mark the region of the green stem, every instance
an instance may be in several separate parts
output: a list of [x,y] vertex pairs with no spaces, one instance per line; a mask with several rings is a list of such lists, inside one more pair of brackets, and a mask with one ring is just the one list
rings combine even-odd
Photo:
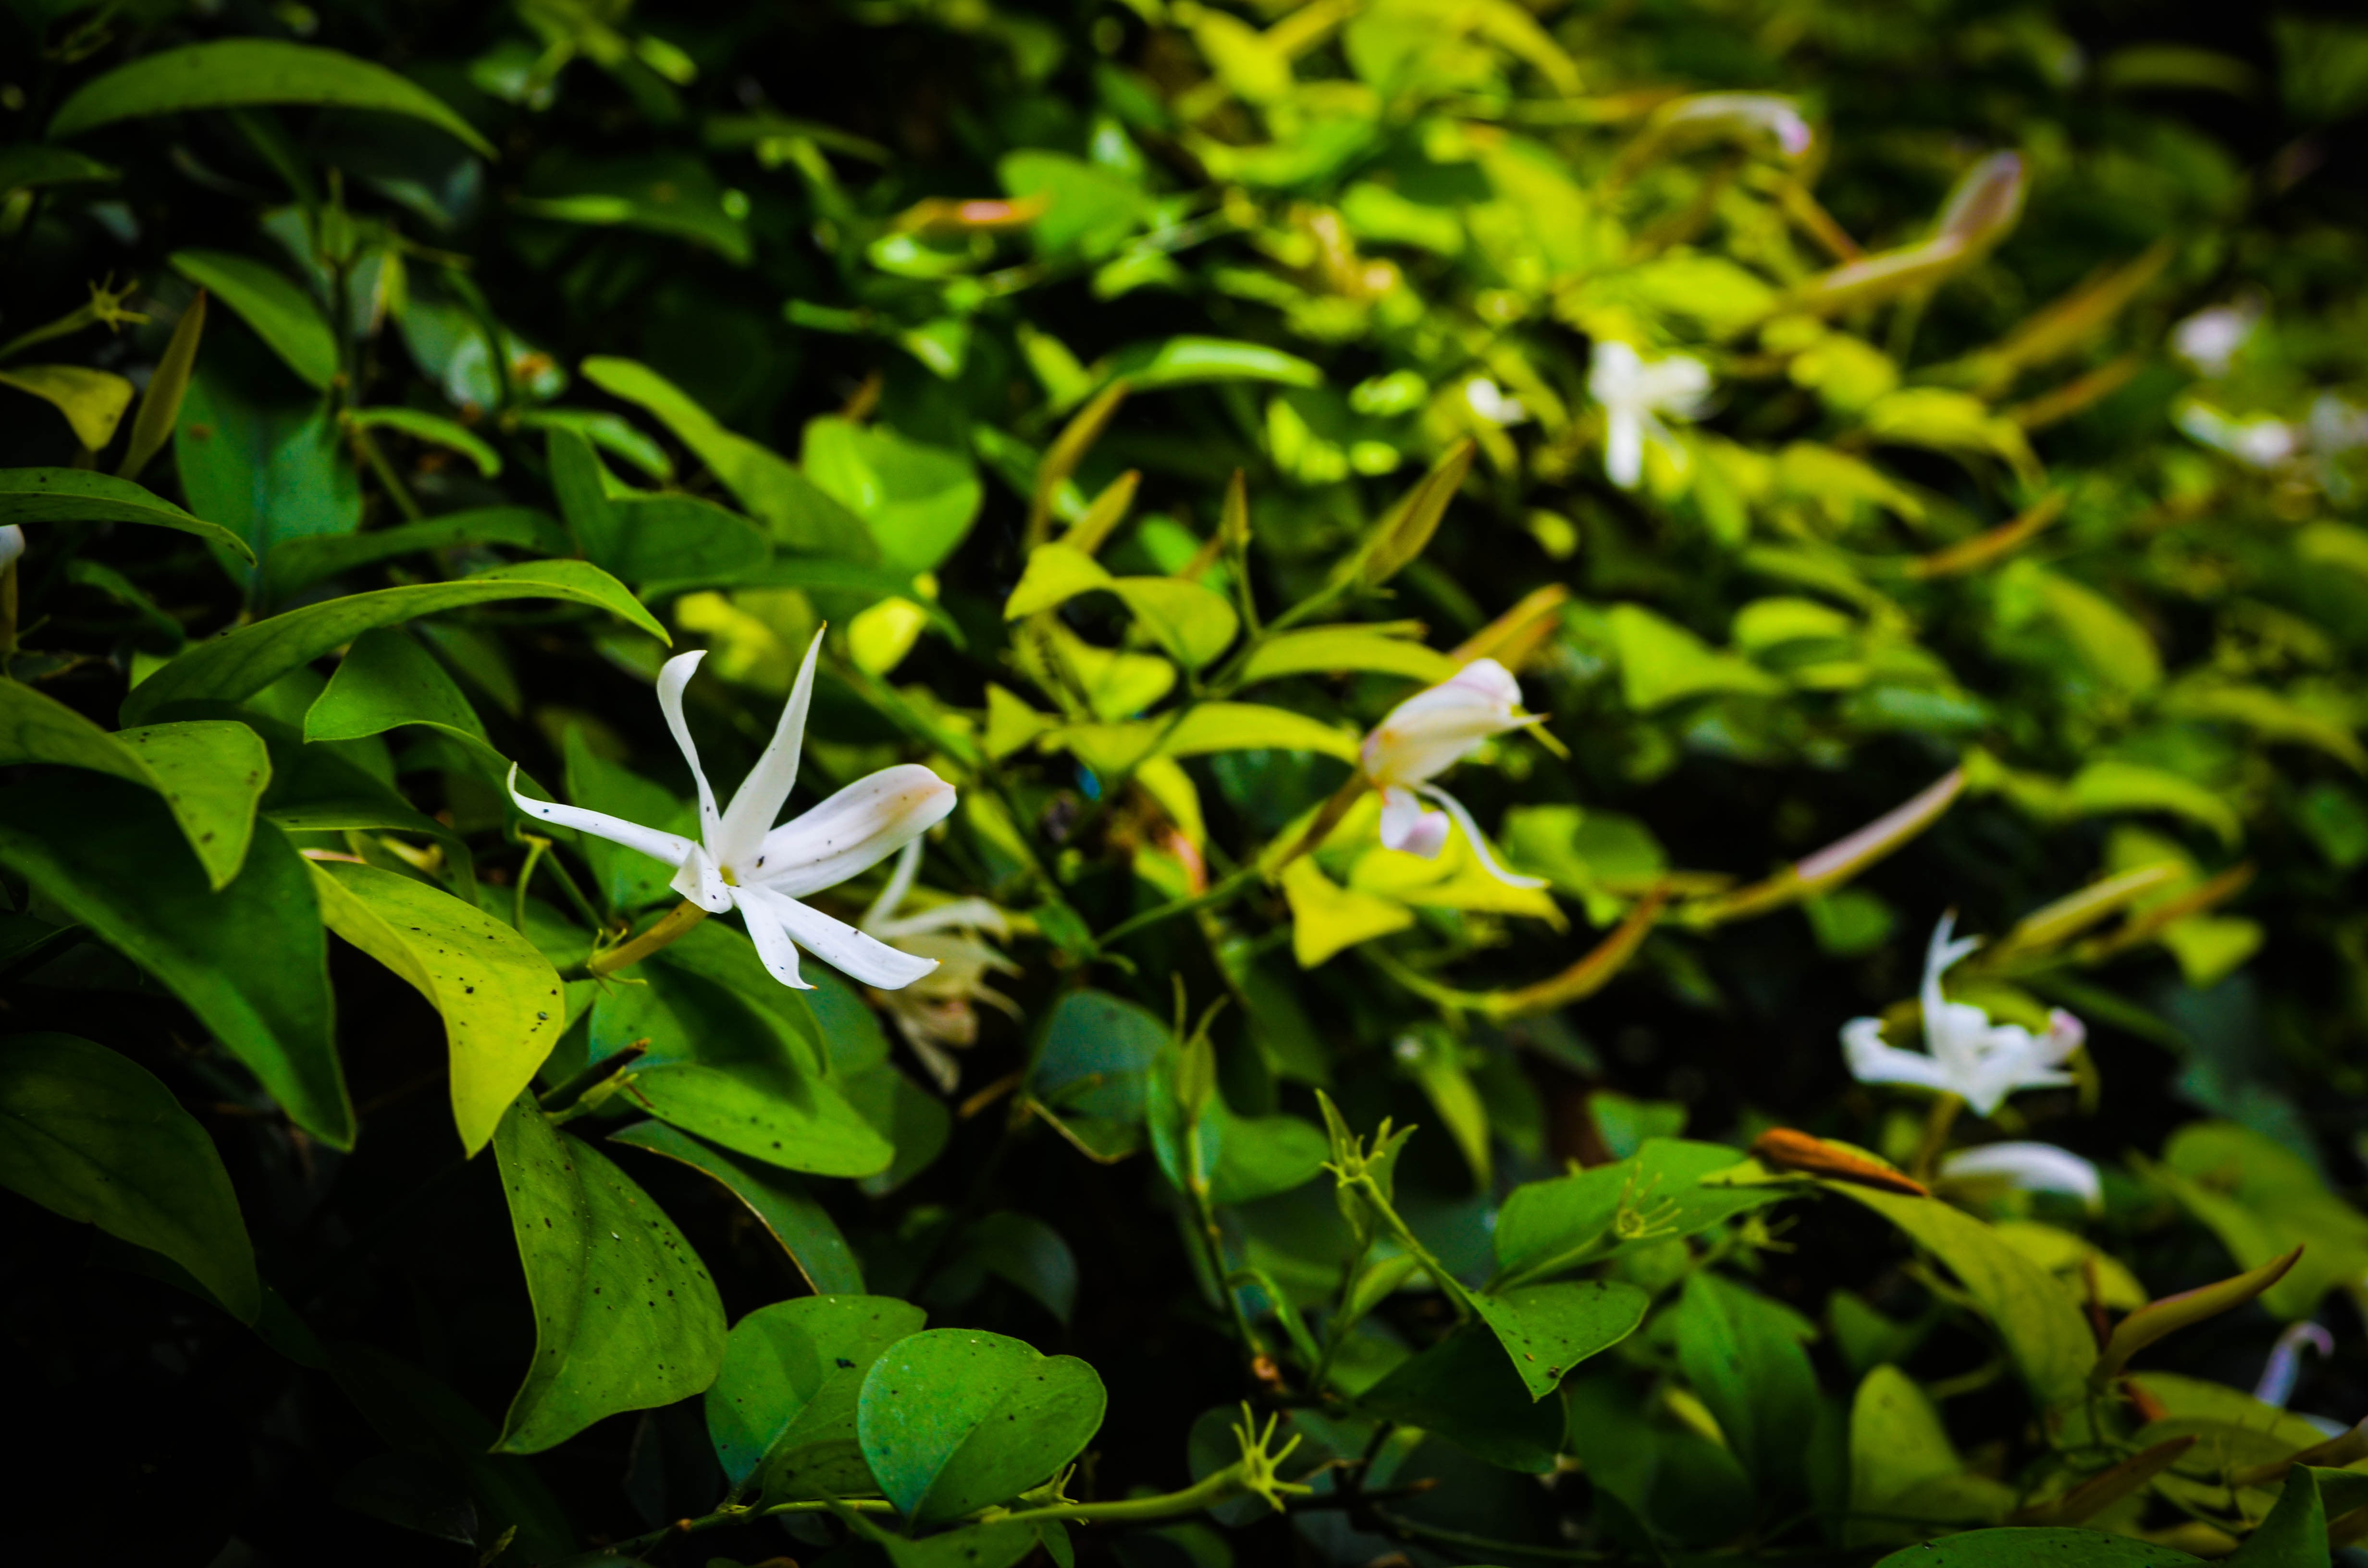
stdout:
[[632,965],[675,941],[705,917],[709,912],[688,899],[643,932],[619,946],[593,955],[585,964],[586,972],[596,979]]
[[1092,1503],[1063,1503],[1010,1514],[1001,1522],[1064,1521],[1083,1523],[1116,1523],[1163,1519],[1198,1513],[1244,1493],[1244,1466],[1237,1462],[1181,1491],[1151,1497]]
[[1247,1360],[1253,1366],[1269,1355],[1244,1307],[1239,1290],[1230,1283],[1230,1271],[1224,1254],[1223,1235],[1208,1197],[1208,1182],[1201,1176],[1202,1143],[1201,1126],[1196,1119],[1186,1135],[1184,1189],[1191,1210],[1192,1221],[1205,1256],[1214,1287],[1223,1295]]
[[1944,1092],[1932,1102],[1922,1139],[1910,1167],[1910,1175],[1918,1182],[1929,1184],[1949,1134],[1966,1102],[1959,1095]]
[[1408,1255],[1429,1272],[1454,1308],[1459,1323],[1469,1323],[1478,1313],[1470,1291],[1440,1264],[1401,1218],[1371,1174],[1359,1174],[1349,1184],[1358,1187]]
[[369,464],[392,500],[408,521],[422,521],[427,514],[396,472],[366,426],[348,425],[348,438]]
[[1144,911],[1119,924],[1096,940],[1105,949],[1121,939],[1172,918],[1225,903],[1259,877],[1258,866],[1250,865],[1237,869],[1199,894]]

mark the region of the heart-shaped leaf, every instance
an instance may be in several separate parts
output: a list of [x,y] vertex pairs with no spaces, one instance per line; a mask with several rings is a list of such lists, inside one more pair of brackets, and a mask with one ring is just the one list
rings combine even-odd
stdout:
[[939,1523],[1003,1501],[1049,1478],[1078,1454],[1100,1426],[1107,1395],[1094,1369],[1073,1357],[1047,1358],[1020,1341],[978,1331],[945,1328],[915,1335],[894,1345],[866,1374],[857,1418],[864,1455],[884,1494],[916,1523]]
[[720,1461],[734,1487],[758,1476],[767,1502],[872,1494],[875,1489],[857,1433],[857,1405],[865,1376],[884,1349],[923,1328],[923,1309],[894,1299],[860,1295],[817,1295],[774,1304],[747,1314],[734,1327],[727,1340],[722,1371],[705,1399],[706,1420]]

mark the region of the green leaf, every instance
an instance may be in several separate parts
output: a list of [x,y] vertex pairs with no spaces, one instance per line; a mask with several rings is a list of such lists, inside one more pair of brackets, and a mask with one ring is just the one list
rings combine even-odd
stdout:
[[450,1063],[450,1097],[464,1152],[472,1157],[489,1141],[510,1103],[531,1081],[567,1024],[559,977],[548,960],[511,926],[421,881],[374,867],[337,864],[312,868],[324,918],[330,929],[393,971],[435,1006],[445,1021]]
[[353,425],[365,429],[391,429],[428,444],[444,447],[466,456],[484,478],[497,478],[504,467],[498,453],[486,442],[456,421],[426,412],[399,406],[381,406],[355,411],[347,416]]
[[617,398],[636,403],[658,418],[731,490],[747,513],[765,525],[777,543],[794,551],[866,563],[877,561],[881,551],[859,516],[818,486],[790,461],[752,440],[725,428],[679,388],[646,366],[629,359],[594,356],[580,366],[585,378]]
[[262,738],[244,722],[221,720],[196,720],[129,728],[111,737],[113,743],[141,761],[204,868],[212,887],[219,891],[234,879],[244,862],[252,838],[257,805],[272,779],[272,764]]
[[2067,799],[2076,810],[2088,815],[2159,810],[2185,817],[2210,828],[2227,846],[2233,846],[2243,839],[2243,826],[2235,810],[2221,797],[2201,784],[2167,770],[2113,759],[2091,761],[2070,781]]
[[1122,379],[1136,392],[1210,382],[1247,381],[1310,388],[1323,385],[1322,370],[1306,359],[1258,344],[1184,335],[1154,342],[1141,342],[1118,348],[1100,367],[1105,381]]
[[1613,606],[1606,619],[1620,662],[1622,693],[1628,707],[1645,713],[1691,697],[1715,692],[1773,695],[1783,690],[1782,682],[1741,657],[1712,648],[1688,630],[1639,605],[1623,603]]
[[529,194],[512,198],[517,211],[532,217],[594,226],[624,226],[692,242],[743,267],[754,259],[753,240],[710,165],[693,153],[668,152],[621,157],[594,157],[562,150],[537,161],[528,181]]
[[865,1195],[877,1199],[890,1194],[928,1167],[945,1149],[951,1132],[952,1112],[947,1105],[895,1066],[883,1062],[870,1069],[846,1074],[841,1081],[847,1099],[880,1137],[894,1146],[894,1158],[885,1168],[863,1178],[860,1185]]
[[[357,637],[324,691],[306,711],[303,733],[308,743],[350,740],[381,733],[404,725],[425,725],[452,735],[491,761],[496,778],[507,769],[472,707],[444,667],[401,628],[381,626]],[[495,1105],[495,1116],[510,1096],[506,1093]]]
[[1508,1278],[1535,1278],[1611,1256],[1632,1246],[1696,1235],[1734,1217],[1790,1196],[1782,1187],[1702,1186],[1702,1177],[1739,1165],[1737,1152],[1724,1145],[1653,1137],[1627,1159],[1551,1180],[1522,1184],[1508,1197],[1498,1217],[1493,1239],[1498,1266]]
[[[1876,1366],[1861,1380],[1853,1401],[1850,1429],[1850,1507],[1859,1514],[1907,1516],[1903,1520],[1872,1517],[1850,1521],[1847,1528],[1853,1545],[1898,1540],[1903,1533],[1929,1533],[1917,1523],[1928,1514],[1917,1502],[1929,1500],[1962,1475],[1964,1466],[1947,1435],[1936,1407],[1921,1387],[1895,1366]],[[1934,1517],[1931,1523],[1963,1522]]]
[[1038,1522],[1012,1519],[985,1520],[916,1540],[889,1530],[866,1517],[850,1513],[845,1517],[853,1533],[879,1548],[894,1568],[1012,1568],[1042,1544],[1056,1568],[1073,1568],[1074,1557],[1061,1555],[1067,1544],[1064,1528],[1058,1520]]
[[2045,1271],[1980,1221],[1937,1199],[1882,1192],[1851,1183],[1827,1182],[1824,1186],[1876,1211],[1947,1265],[2003,1339],[2021,1378],[2044,1407],[2078,1400],[2096,1353],[2095,1338],[2070,1295]]
[[2303,1245],[2303,1256],[2286,1276],[2262,1294],[2261,1301],[2275,1317],[2290,1321],[2312,1314],[2328,1292],[2368,1272],[2368,1218],[2330,1189],[2309,1162],[2281,1141],[2232,1122],[2206,1121],[2183,1126],[2165,1145],[2161,1165],[2147,1171],[2150,1179],[2169,1190],[2198,1221],[2213,1232],[2241,1269],[2250,1270]]
[[233,878],[248,847],[256,801],[271,777],[269,759],[251,730],[236,722],[216,721],[159,725],[111,734],[67,707],[21,683],[0,681],[0,766],[45,763],[107,773],[154,790],[163,797],[217,889]]
[[1187,669],[1198,671],[1230,647],[1239,631],[1239,615],[1223,596],[1199,583],[1173,577],[1131,576],[1116,578],[1108,585],[1126,603],[1137,620],[1160,646]]
[[217,892],[182,845],[180,831],[164,806],[146,791],[110,778],[53,776],[0,788],[0,860],[26,877],[53,903],[165,983],[307,1131],[339,1149],[352,1146],[354,1121],[335,1046],[324,937],[305,863],[278,831],[257,835],[235,881]]
[[781,1246],[812,1290],[822,1295],[860,1293],[864,1289],[860,1262],[829,1214],[798,1179],[780,1171],[754,1165],[662,1122],[644,1120],[609,1134],[608,1142],[643,1149],[676,1160],[705,1174],[740,1200]]
[[194,44],[142,57],[84,85],[53,115],[46,135],[54,141],[126,119],[201,109],[273,104],[374,110],[406,115],[437,125],[487,158],[497,155],[490,143],[440,99],[388,69],[336,51],[269,40],[242,39]]
[[1160,755],[1182,756],[1225,751],[1271,748],[1311,751],[1354,763],[1360,756],[1360,736],[1292,710],[1261,705],[1229,702],[1208,702],[1198,705],[1178,722],[1159,748]]
[[589,559],[628,581],[717,577],[732,582],[766,561],[769,548],[764,534],[752,523],[712,503],[684,494],[638,492],[613,478],[585,437],[571,431],[553,429],[547,437],[553,485],[568,525]]
[[0,194],[61,184],[110,182],[120,178],[120,172],[73,150],[34,142],[23,142],[0,149]]
[[35,1032],[0,1040],[0,1182],[71,1220],[91,1223],[128,1243],[161,1253],[184,1267],[234,1315],[252,1324],[262,1310],[262,1291],[247,1233],[227,1173],[208,1132],[154,1075],[121,1055],[74,1036]]
[[323,579],[396,556],[496,543],[529,549],[547,555],[565,555],[571,547],[556,520],[532,508],[506,506],[468,510],[428,520],[353,534],[308,536],[279,540],[263,563],[263,598],[276,603]]
[[766,1504],[828,1496],[873,1495],[879,1493],[857,1437],[857,1409],[865,1377],[885,1349],[924,1328],[923,1309],[888,1297],[826,1293],[763,1307],[740,1319],[727,1339],[722,1369],[704,1399],[708,1430],[729,1483],[735,1488],[756,1479]]
[[1384,634],[1382,629],[1343,626],[1288,631],[1262,642],[1243,664],[1241,679],[1244,685],[1295,675],[1361,672],[1400,676],[1429,685],[1451,679],[1462,666],[1456,661],[1409,638]]
[[1474,1297],[1473,1303],[1497,1336],[1533,1401],[1546,1398],[1576,1365],[1627,1337],[1641,1323],[1652,1299],[1645,1290],[1623,1281],[1590,1280],[1517,1287],[1500,1293]]
[[126,481],[136,481],[172,436],[193,373],[208,312],[208,297],[202,290],[185,307],[142,392],[132,428],[116,474]]
[[915,1523],[940,1523],[1010,1498],[1050,1477],[1079,1454],[1101,1425],[1107,1396],[1092,1367],[1072,1357],[1047,1358],[1020,1341],[974,1330],[939,1329],[916,1334],[894,1345],[866,1373],[859,1401],[858,1426],[863,1454],[885,1495]]
[[878,545],[883,564],[910,574],[935,571],[965,538],[984,504],[984,488],[969,458],[960,451],[911,440],[891,430],[826,415],[806,426],[802,454],[805,474],[814,483],[861,518]]
[[242,537],[222,525],[195,517],[130,481],[80,469],[38,468],[0,469],[0,526],[51,522],[118,522],[164,527],[195,535],[253,563],[256,556]]
[[184,398],[175,434],[175,460],[192,508],[235,532],[256,559],[268,557],[284,541],[318,536],[353,534],[362,518],[359,474],[328,414],[317,404],[260,402],[209,362],[196,371]]
[[2187,1564],[2203,1564],[2206,1560],[2129,1536],[2076,1528],[2006,1528],[1970,1530],[1904,1549],[1882,1559],[1875,1568],[2180,1568]]
[[228,252],[192,249],[176,251],[168,259],[172,267],[234,311],[291,370],[314,389],[326,391],[340,371],[336,345],[330,325],[305,290],[275,268],[254,259]]
[[1065,1240],[1042,1219],[1010,1210],[985,1215],[963,1233],[960,1250],[932,1285],[933,1299],[963,1301],[974,1294],[987,1274],[1000,1278],[1041,1305],[1065,1327],[1071,1323],[1078,1288],[1078,1265]]
[[786,1169],[832,1176],[863,1177],[888,1168],[896,1151],[829,1082],[798,1074],[725,1069],[698,1062],[674,1062],[632,1073],[626,1086],[629,1096],[655,1117],[730,1149]]
[[596,1150],[553,1128],[529,1095],[521,1095],[500,1121],[493,1141],[536,1320],[536,1348],[532,1365],[508,1412],[496,1450],[514,1454],[541,1451],[618,1412],[651,1408],[700,1393],[712,1383],[722,1363],[726,1333],[723,1310],[708,1271],[671,1221],[648,1196]]
[[2124,610],[2102,595],[2065,576],[2033,569],[2040,602],[2081,658],[2100,679],[2117,690],[2133,694],[2146,691],[2161,683],[2161,655],[2151,635]]
[[1690,1384],[1716,1418],[1728,1445],[1762,1485],[1788,1491],[1798,1488],[1804,1474],[1801,1436],[1814,1426],[1818,1400],[1817,1380],[1803,1343],[1815,1330],[1790,1309],[1706,1269],[1691,1276],[1674,1316],[1679,1362]]
[[[2304,1464],[2289,1470],[2278,1499],[2269,1515],[2236,1551],[2223,1562],[2230,1568],[2329,1568],[2331,1559],[2328,1532],[2328,1513],[2318,1482],[2320,1472]],[[2357,1480],[2346,1471],[2324,1472],[2349,1481]]]
[[1089,555],[1066,544],[1055,542],[1039,546],[1030,551],[1021,579],[1004,605],[1005,619],[1015,619],[1055,607],[1078,594],[1112,585],[1112,575]]
[[8,386],[52,403],[65,417],[80,445],[96,452],[108,445],[136,391],[129,381],[112,373],[73,365],[18,364],[0,370],[0,386]]
[[1527,1473],[1543,1474],[1552,1470],[1562,1442],[1564,1414],[1559,1404],[1535,1399],[1489,1324],[1467,1324],[1394,1369],[1358,1399],[1359,1409],[1372,1417],[1402,1423],[1437,1434],[1491,1464]]
[[521,598],[554,599],[604,608],[667,642],[664,629],[621,584],[588,562],[552,561],[497,568],[452,582],[402,586],[349,596],[271,617],[187,651],[131,692],[122,710],[127,722],[135,722],[169,702],[192,699],[241,700],[369,630],[468,606]]
[[[567,798],[573,804],[664,830],[695,837],[700,831],[696,807],[628,768],[595,756],[581,726],[570,725],[562,746]],[[675,869],[636,851],[587,835],[578,835],[577,849],[591,868],[598,885],[596,895],[605,910],[627,914],[674,895],[669,885]],[[696,937],[715,924],[708,921],[693,930]]]
[[1167,1024],[1136,1005],[1098,990],[1066,991],[1052,1007],[1027,1070],[1022,1093],[1064,1135],[1097,1160],[1115,1160],[1142,1147],[1147,1076],[1169,1036]]

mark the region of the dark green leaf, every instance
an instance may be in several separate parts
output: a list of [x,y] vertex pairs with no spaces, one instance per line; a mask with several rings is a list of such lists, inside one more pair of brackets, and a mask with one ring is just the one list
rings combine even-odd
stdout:
[[237,1199],[211,1139],[159,1080],[122,1055],[71,1035],[36,1032],[0,1040],[0,1182],[71,1220],[92,1223],[126,1242],[161,1253],[186,1268],[234,1315],[253,1324],[261,1310],[261,1288]]
[[0,526],[49,522],[119,522],[159,526],[196,535],[253,564],[256,555],[242,536],[219,523],[192,516],[132,482],[81,469],[37,468],[0,469]]
[[721,1367],[726,1333],[723,1310],[706,1268],[657,1204],[597,1151],[552,1127],[530,1096],[522,1095],[501,1121],[493,1140],[537,1322],[534,1363],[509,1410],[497,1449],[514,1454],[549,1449],[610,1414],[666,1404],[704,1391]]
[[1142,1146],[1146,1074],[1169,1036],[1166,1024],[1142,1008],[1100,991],[1078,990],[1065,993],[1053,1008],[1028,1071],[1024,1090],[1066,1136],[1099,1159],[1116,1159]]
[[268,556],[285,540],[352,534],[361,520],[359,480],[354,464],[326,412],[314,404],[261,401],[209,362],[195,371],[175,426],[175,459],[192,508],[235,532],[257,560]]
[[1975,1529],[1907,1548],[1884,1557],[1875,1568],[2182,1568],[2206,1560],[2128,1536],[2076,1528],[2006,1528]]
[[1524,1184],[1506,1201],[1495,1233],[1497,1263],[1508,1278],[1541,1278],[1645,1242],[1685,1237],[1708,1230],[1727,1219],[1791,1196],[1787,1189],[1765,1187],[1703,1187],[1702,1177],[1739,1165],[1737,1151],[1724,1145],[1652,1138],[1628,1159],[1548,1181]]
[[1811,1328],[1788,1309],[1706,1269],[1691,1277],[1674,1316],[1679,1365],[1691,1387],[1716,1418],[1729,1445],[1763,1486],[1797,1488],[1804,1452],[1799,1437],[1815,1422],[1817,1381],[1802,1340]]
[[1078,1454],[1100,1426],[1106,1400],[1100,1379],[1087,1363],[1071,1357],[1045,1358],[1022,1342],[979,1331],[944,1328],[916,1334],[896,1343],[868,1372],[857,1415],[863,1453],[883,1493],[917,1523],[940,1523],[1009,1498],[1049,1478]]
[[1577,1363],[1602,1351],[1635,1331],[1652,1300],[1645,1290],[1623,1281],[1588,1281],[1518,1287],[1504,1292],[1475,1297],[1474,1303],[1497,1338],[1533,1400],[1544,1400]]
[[350,1147],[355,1126],[335,1047],[324,930],[305,864],[277,830],[257,835],[236,881],[217,892],[186,848],[173,818],[151,793],[112,778],[53,776],[0,788],[0,858],[101,939],[156,976],[249,1068],[302,1128],[338,1148]]
[[337,347],[328,322],[304,290],[278,269],[244,256],[211,250],[181,250],[168,258],[174,268],[207,290],[239,315],[290,369],[312,387],[326,391],[339,373]]
[[610,475],[586,438],[571,431],[553,429],[547,437],[553,485],[567,522],[587,558],[629,582],[718,576],[729,581],[764,562],[769,552],[766,536],[753,523],[714,504],[684,494],[636,492]]
[[664,630],[621,584],[587,562],[555,561],[522,563],[491,570],[459,581],[389,588],[327,601],[275,616],[190,649],[134,688],[123,706],[126,722],[135,722],[169,702],[194,699],[241,700],[270,686],[277,678],[373,629],[468,606],[521,598],[556,599],[606,609],[664,640]]
[[670,1062],[632,1073],[625,1089],[630,1098],[655,1116],[727,1148],[789,1170],[837,1176],[864,1176],[887,1168],[896,1152],[830,1082],[798,1073],[723,1068],[698,1062]]
[[568,548],[564,532],[549,515],[527,507],[492,507],[455,513],[424,522],[379,528],[361,534],[313,536],[281,540],[263,563],[264,599],[272,602],[284,599],[320,580],[396,556],[463,547],[499,544],[534,550],[544,554],[566,554]]
[[1357,1404],[1370,1415],[1429,1430],[1493,1464],[1531,1474],[1552,1470],[1563,1434],[1563,1413],[1559,1404],[1536,1400],[1488,1324],[1469,1324],[1398,1367],[1363,1393]]
[[[2329,1568],[2331,1557],[2328,1542],[2327,1507],[2321,1494],[2317,1472],[2310,1466],[2297,1465],[2288,1471],[2277,1501],[2269,1515],[2234,1554],[2224,1560],[2229,1568]],[[2350,1472],[2331,1471],[2347,1477]]]
[[873,1495],[878,1491],[857,1438],[857,1404],[865,1376],[886,1347],[921,1330],[926,1316],[918,1307],[885,1297],[827,1293],[763,1307],[743,1318],[730,1332],[721,1372],[704,1398],[708,1428],[727,1479],[735,1487],[756,1479],[767,1503],[836,1495]]
[[52,116],[47,134],[53,139],[68,137],[125,119],[199,109],[269,104],[305,105],[381,111],[409,116],[436,124],[486,157],[495,156],[493,146],[444,102],[393,72],[336,51],[263,39],[237,39],[194,44],[145,56],[84,85]]
[[120,178],[120,171],[69,149],[28,142],[0,149],[0,193],[61,184],[109,182]]
[[[472,705],[444,667],[401,628],[386,627],[366,631],[354,641],[320,698],[306,711],[303,734],[307,743],[357,739],[406,725],[425,725],[450,734],[484,758],[496,777],[506,771]],[[496,1105],[507,1104],[507,1093]]]

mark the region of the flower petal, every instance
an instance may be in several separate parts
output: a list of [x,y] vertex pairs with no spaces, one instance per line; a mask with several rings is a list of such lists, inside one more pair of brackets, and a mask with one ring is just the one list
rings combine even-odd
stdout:
[[0,526],[0,570],[4,570],[23,554],[25,548],[25,537],[20,527],[16,525]]
[[937,969],[936,961],[906,954],[880,942],[848,925],[768,888],[743,890],[744,902],[760,904],[798,945],[860,982],[886,990],[898,990]]
[[1379,831],[1380,840],[1385,846],[1430,859],[1438,858],[1449,835],[1452,820],[1440,812],[1430,811],[1408,790],[1395,785],[1384,791]]
[[745,881],[751,880],[751,858],[759,853],[765,838],[787,802],[800,767],[803,732],[806,725],[818,653],[824,632],[818,630],[808,648],[771,740],[723,812],[722,823],[712,837],[719,862]]
[[662,666],[656,684],[657,697],[667,725],[692,774],[697,790],[702,839],[713,843],[719,820],[715,797],[701,765],[682,709],[681,693],[705,656],[702,649],[674,656]]
[[737,903],[752,942],[768,971],[783,984],[797,989],[814,989],[812,983],[803,980],[800,974],[797,952],[778,912],[780,902],[754,888],[742,891]]
[[2057,1146],[2037,1142],[2006,1142],[1956,1151],[1942,1158],[1940,1174],[1950,1178],[1998,1177],[2023,1190],[2059,1192],[2079,1199],[2092,1212],[2102,1208],[2101,1178],[2094,1163]]
[[1415,785],[1442,773],[1489,737],[1538,722],[1537,716],[1519,714],[1520,687],[1512,675],[1495,659],[1481,659],[1465,665],[1457,675],[1401,702],[1368,734],[1361,747],[1360,764],[1371,781],[1381,786]]
[[712,914],[724,913],[734,906],[733,890],[726,884],[713,860],[703,846],[694,844],[668,884],[673,890]]
[[1530,889],[1544,888],[1547,880],[1508,872],[1496,861],[1484,836],[1465,808],[1453,797],[1435,785],[1426,784],[1418,787],[1422,794],[1439,803],[1461,828],[1483,868],[1492,878],[1509,887]]
[[515,788],[518,768],[513,765],[507,785],[511,798],[520,811],[536,819],[623,846],[671,866],[679,866],[696,846],[693,840],[589,810],[523,797]]
[[1934,1058],[1923,1053],[1889,1046],[1883,1041],[1881,1019],[1862,1017],[1844,1024],[1841,1033],[1847,1065],[1852,1076],[1861,1083],[1906,1083],[1942,1092],[1958,1092],[1958,1086]]
[[860,928],[881,935],[883,923],[890,922],[915,882],[924,850],[922,840],[916,837],[905,845],[888,880],[859,922]]
[[944,818],[955,804],[956,790],[924,766],[908,764],[883,769],[855,782],[764,837],[757,854],[739,872],[743,886],[762,886],[792,899],[834,885],[860,874]]
[[896,943],[904,938],[949,930],[979,930],[1008,940],[1010,931],[1008,918],[1002,909],[982,897],[957,898],[909,915],[878,922],[866,915],[860,927],[882,939]]

